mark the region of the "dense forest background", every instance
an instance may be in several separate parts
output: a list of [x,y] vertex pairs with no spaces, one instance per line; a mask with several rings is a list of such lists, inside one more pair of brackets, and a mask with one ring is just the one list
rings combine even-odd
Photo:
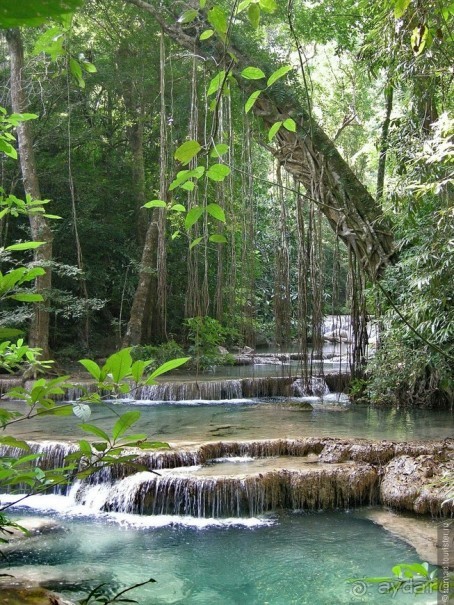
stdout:
[[[39,116],[29,122],[41,199],[49,200],[45,212],[61,218],[41,217],[52,236],[51,255],[26,260],[43,264],[53,280],[41,289],[46,301],[41,310],[49,319],[48,330],[34,341],[62,361],[105,354],[123,345],[164,345],[170,356],[196,342],[200,332],[218,344],[255,346],[268,343],[320,348],[323,315],[353,314],[355,387],[378,401],[439,405],[454,402],[452,372],[454,360],[452,134],[453,3],[433,0],[366,2],[359,0],[218,3],[205,5],[87,0],[75,15],[35,29],[10,30],[0,45],[0,106],[14,110],[14,58],[24,53],[21,71],[24,112]],[[1,158],[2,206],[9,207],[29,192],[19,162],[7,156]],[[7,214],[0,223],[1,246],[31,238],[28,216],[12,220]],[[35,310],[11,301],[0,316],[1,324],[27,331]],[[365,323],[372,318],[380,327],[380,344],[364,373]],[[15,265],[15,255],[2,252],[2,271]],[[182,156],[184,144],[199,142],[197,154]],[[253,106],[247,107],[255,90],[264,90]],[[270,75],[281,68],[283,74],[268,86]],[[369,231],[354,231],[364,223]]]

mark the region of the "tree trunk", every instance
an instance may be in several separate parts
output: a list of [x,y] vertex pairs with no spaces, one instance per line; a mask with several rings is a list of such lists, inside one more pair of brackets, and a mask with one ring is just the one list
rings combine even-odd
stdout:
[[139,281],[135,292],[127,329],[123,342],[123,346],[131,346],[141,344],[143,340],[143,328],[147,318],[145,317],[146,313],[147,305],[152,284],[156,277],[156,256],[158,232],[157,222],[158,218],[157,213],[155,208],[152,215],[152,219],[147,229],[141,261],[139,276]]
[[380,140],[380,147],[377,177],[377,187],[376,196],[378,201],[381,202],[384,194],[385,172],[388,147],[388,137],[391,118],[391,114],[393,106],[393,95],[394,89],[392,84],[389,80],[385,90],[385,117],[383,122]]
[[[36,279],[36,292],[43,296],[44,302],[36,305],[29,335],[29,345],[42,348],[42,359],[49,359],[49,312],[47,308],[47,302],[51,287],[51,277],[52,245],[53,235],[47,220],[39,214],[29,216],[31,230],[33,241],[42,241],[47,242],[35,250],[34,259],[36,264],[45,268],[46,273]],[[11,76],[11,97],[13,112],[18,113],[27,113],[27,102],[24,84],[24,53],[20,29],[9,29],[6,34],[10,56]],[[41,196],[34,153],[31,125],[29,121],[23,121],[17,127],[17,136],[21,169],[25,193],[29,195],[34,200],[40,200]]]
[[[315,200],[335,232],[353,252],[372,279],[377,279],[396,251],[390,226],[382,214],[380,206],[358,179],[338,151],[334,144],[316,122],[311,114],[298,100],[305,98],[302,91],[298,98],[295,94],[300,86],[296,81],[287,86],[281,81],[261,93],[253,108],[254,113],[261,117],[266,127],[270,128],[276,122],[292,117],[297,125],[297,132],[293,133],[281,128],[276,137],[277,147],[273,152],[284,168],[301,182],[307,192],[315,191]],[[163,16],[163,11],[142,0],[125,0],[151,13],[167,34],[179,44],[200,56],[220,64],[226,56],[235,56],[236,62],[232,62],[232,70],[240,87],[251,93],[258,87],[254,82],[242,78],[239,74],[247,65],[257,65],[257,61],[242,55],[243,40],[237,40],[226,48],[224,43],[211,38],[207,41],[200,41],[198,28],[188,29],[174,19],[169,23]],[[259,66],[270,75],[271,56],[265,64]],[[260,49],[248,50],[253,57],[260,56]],[[252,49],[253,41],[248,39],[248,49]]]

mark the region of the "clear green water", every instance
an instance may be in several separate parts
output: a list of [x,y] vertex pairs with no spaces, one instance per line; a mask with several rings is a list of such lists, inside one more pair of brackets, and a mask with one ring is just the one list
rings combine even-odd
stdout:
[[[143,405],[123,404],[94,408],[93,418],[99,426],[109,430],[116,418],[115,414],[131,409],[141,410],[141,418],[134,432],[144,432],[151,437],[173,443],[183,442],[196,443],[218,439],[235,440],[294,438],[309,436],[326,436],[344,438],[354,437],[358,438],[399,440],[440,439],[453,436],[454,412],[447,410],[424,410],[384,409],[361,406],[336,405],[334,394],[324,399],[324,403],[315,401],[313,411],[306,411],[283,409],[277,402],[237,400],[239,401],[172,403]],[[66,417],[46,417],[11,426],[22,438],[35,439],[76,439],[85,436],[78,427],[79,421],[74,416]],[[8,403],[7,408],[24,409],[22,404]]]
[[[131,593],[142,605],[182,604],[187,605],[327,605],[365,603],[415,603],[415,595],[380,595],[377,587],[346,583],[347,578],[388,574],[392,565],[398,562],[413,562],[419,559],[413,549],[372,523],[352,513],[315,513],[310,514],[287,514],[273,519],[272,523],[250,528],[231,526],[196,528],[182,525],[134,528],[127,524],[122,526],[105,518],[62,518],[66,532],[42,537],[32,553],[24,551],[10,558],[10,564],[50,566],[60,568],[66,577],[82,583],[85,589],[104,581],[119,585],[139,582],[152,577],[158,582]],[[434,596],[422,596],[416,601],[422,605],[437,602]],[[78,594],[68,589],[65,594],[74,598]]]

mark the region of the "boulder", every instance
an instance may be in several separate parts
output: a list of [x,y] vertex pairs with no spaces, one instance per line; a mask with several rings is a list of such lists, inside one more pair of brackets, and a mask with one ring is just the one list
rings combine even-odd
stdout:
[[64,600],[56,594],[41,588],[2,588],[0,594],[0,605],[72,605],[70,601]]

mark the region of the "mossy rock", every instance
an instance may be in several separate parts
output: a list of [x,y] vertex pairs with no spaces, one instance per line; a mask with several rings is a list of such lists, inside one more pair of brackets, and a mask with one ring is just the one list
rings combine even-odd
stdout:
[[41,588],[6,588],[2,587],[0,591],[0,605],[70,605],[70,603],[61,599],[53,593]]
[[313,407],[310,403],[305,401],[288,400],[279,405],[279,408],[292,411],[312,411]]

